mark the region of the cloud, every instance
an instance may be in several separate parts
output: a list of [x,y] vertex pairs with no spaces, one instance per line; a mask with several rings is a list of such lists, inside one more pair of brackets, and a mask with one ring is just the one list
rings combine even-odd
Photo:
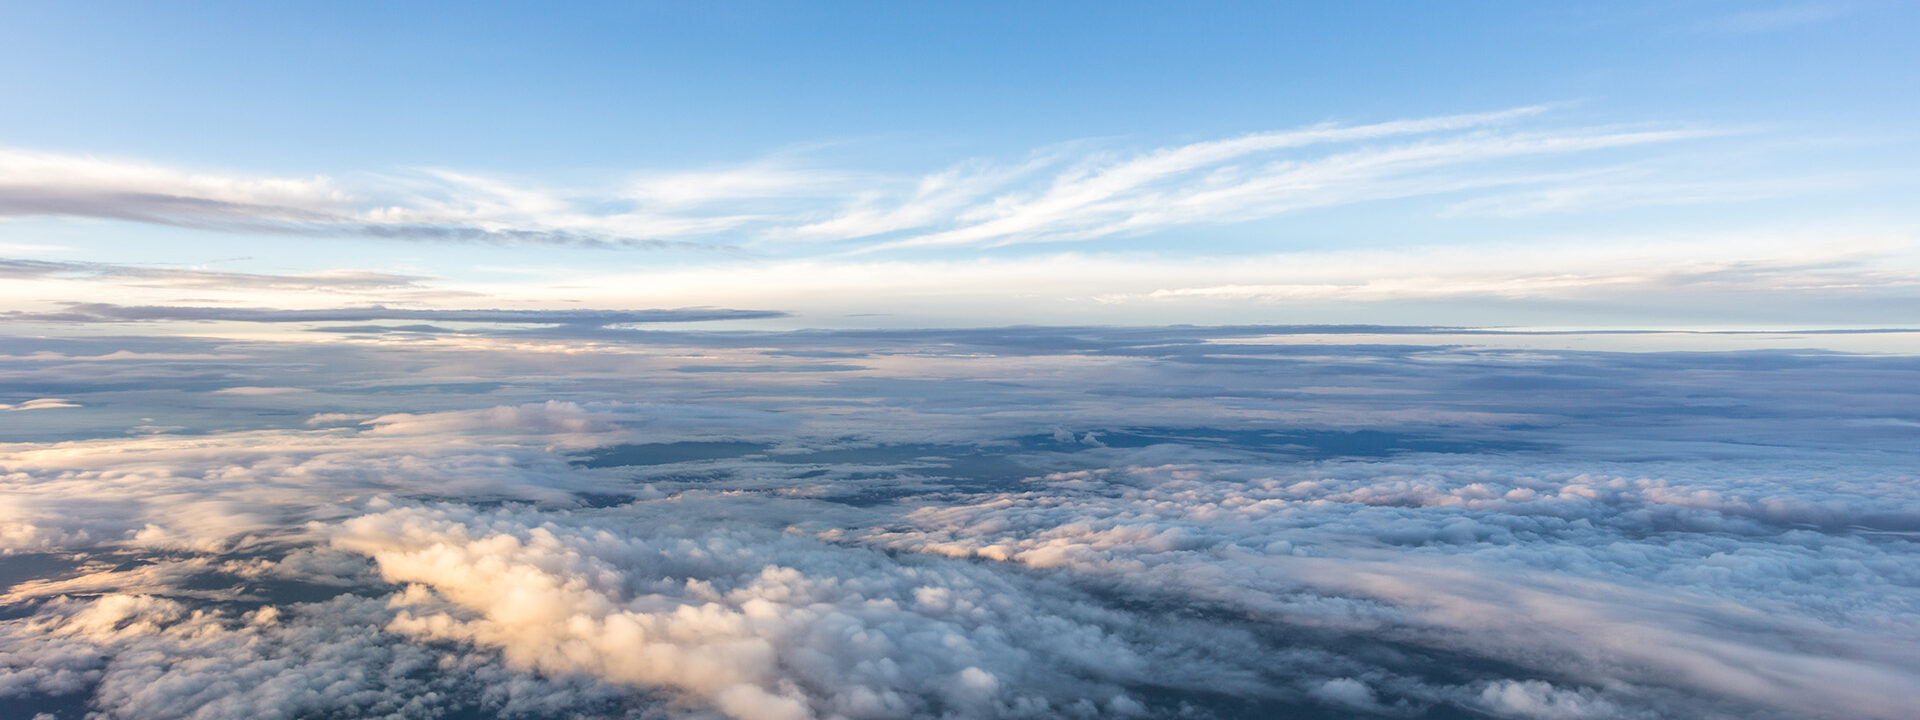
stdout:
[[[731,307],[776,306],[804,317],[823,317],[881,302],[921,326],[981,326],[985,317],[992,323],[1057,325],[1252,324],[1297,320],[1336,324],[1443,325],[1471,318],[1508,326],[1562,326],[1582,319],[1611,327],[1642,327],[1653,317],[1678,327],[1833,327],[1910,324],[1891,308],[1920,293],[1920,245],[1909,233],[1850,233],[1815,228],[1722,234],[1576,235],[1519,242],[1259,253],[1239,256],[1056,253],[950,260],[815,259],[584,275],[568,297],[588,303],[663,302],[692,294]],[[1774,302],[1783,296],[1797,299],[1786,311]]]
[[0,215],[85,215],[150,220],[174,211],[199,212],[215,216],[253,209],[262,213],[281,213],[284,220],[344,206],[351,197],[326,178],[254,178],[184,171],[153,164],[15,150],[0,151]]
[[81,405],[67,400],[56,398],[37,398],[14,404],[0,403],[0,411],[22,411],[56,409],[81,407]]
[[605,688],[566,679],[549,680],[508,672],[480,658],[459,659],[383,631],[390,614],[382,599],[347,596],[329,602],[262,607],[245,611],[209,610],[164,597],[113,593],[91,598],[60,598],[46,603],[32,620],[0,626],[0,639],[11,651],[0,655],[0,697],[16,703],[35,694],[82,698],[61,711],[92,710],[109,717],[211,720],[292,719],[320,715],[422,719],[442,717],[452,708],[503,716],[526,716],[546,708],[565,708],[588,718],[619,717],[619,698]]
[[[1574,158],[1596,151],[1695,141],[1725,133],[1699,129],[1595,127],[1530,128],[1549,108],[1534,106],[1488,112],[1354,124],[1332,123],[1140,150],[1087,141],[1056,144],[1009,163],[976,158],[920,175],[802,167],[787,153],[735,167],[680,170],[637,169],[621,180],[564,187],[448,169],[413,169],[331,178],[301,178],[187,171],[143,162],[0,150],[0,216],[96,218],[220,231],[353,236],[431,241],[681,249],[734,249],[741,243],[782,251],[790,241],[830,242],[854,252],[1087,240],[1268,218],[1309,208],[1531,184],[1542,175],[1510,161],[1533,157],[1564,159],[1578,171],[1594,163]],[[1614,202],[1661,201],[1619,197]]]
[[421,435],[475,431],[490,431],[520,434],[554,434],[607,432],[617,427],[610,421],[618,416],[605,412],[592,412],[574,403],[550,401],[543,404],[532,404],[515,407],[498,407],[476,410],[443,412],[420,415],[402,413],[374,417],[361,423],[370,427],[368,434]]
[[[832,219],[797,229],[799,235],[837,234],[854,237],[925,227],[944,221],[970,222],[982,215],[998,215],[992,219],[931,236],[899,241],[898,245],[943,245],[985,241],[1019,235],[1038,235],[1066,222],[1100,222],[1087,216],[1100,214],[1107,205],[1148,199],[1127,196],[1160,182],[1256,154],[1306,146],[1458,130],[1510,121],[1544,112],[1544,107],[1530,107],[1498,112],[1352,126],[1325,125],[1299,130],[1253,134],[1237,138],[1165,148],[1118,161],[1095,154],[1074,164],[1065,152],[1044,153],[1022,166],[997,170],[967,165],[920,179],[908,201],[887,210],[864,207]],[[1054,178],[1050,186],[1037,193],[1011,192],[1014,183],[1061,161],[1072,165]]]
[[1439,212],[1439,217],[1446,218],[1480,216],[1510,218],[1562,213],[1602,212],[1634,208],[1746,202],[1778,198],[1804,197],[1811,194],[1838,191],[1862,184],[1842,178],[1768,178],[1741,180],[1673,180],[1642,173],[1611,173],[1614,177],[1585,178],[1563,182],[1540,182],[1519,191],[1495,193],[1451,204]]
[[1436,172],[1529,155],[1561,154],[1703,138],[1717,133],[1675,130],[1472,133],[1394,146],[1370,147],[1313,158],[1258,158],[1263,154],[1302,146],[1457,130],[1507,120],[1532,112],[1528,110],[1351,127],[1311,129],[1167,148],[1116,161],[1095,161],[1060,172],[1036,192],[1023,189],[992,198],[949,219],[954,226],[883,242],[871,249],[976,245],[996,246],[1022,242],[1075,240],[1142,233],[1173,227],[1247,221],[1311,208],[1514,184],[1531,179],[1529,174],[1502,173],[1445,175]]
[[[1083,326],[771,333],[634,330],[627,340],[475,337],[433,346],[117,337],[1,338],[8,387],[54,388],[83,406],[44,416],[85,426],[91,437],[0,445],[0,568],[9,572],[0,631],[0,696],[20,707],[127,717],[489,714],[528,717],[1326,717],[1479,714],[1515,718],[1901,716],[1916,700],[1914,565],[1913,357],[1794,351],[1620,353],[1502,343],[1574,343],[1594,336],[1428,327],[1294,326],[1111,328]],[[833,373],[673,373],[675,366],[851,358],[859,367]],[[179,434],[128,436],[111,419],[183,426]],[[286,394],[213,394],[233,387],[312,389]]]
[[1578,720],[1623,717],[1623,710],[1617,706],[1600,698],[1592,691],[1575,691],[1557,688],[1549,683],[1537,681],[1505,681],[1489,684],[1482,692],[1480,697],[1487,709],[1503,716],[1547,720]]
[[216,394],[250,396],[261,396],[282,395],[311,392],[311,390],[303,388],[260,386],[235,386],[212,391]]
[[637,201],[645,205],[688,208],[748,200],[815,199],[845,190],[868,178],[862,178],[853,173],[803,169],[777,158],[771,158],[750,165],[728,168],[643,174],[627,182],[628,193]]
[[[0,465],[8,468],[0,493],[9,500],[0,511],[0,552],[53,552],[117,546],[215,552],[281,543],[304,536],[306,521],[341,516],[341,502],[383,492],[411,495],[511,498],[521,501],[575,503],[574,490],[601,489],[590,478],[571,476],[564,461],[540,449],[503,439],[488,447],[452,441],[421,448],[418,436],[376,432],[364,435],[333,429],[305,431],[264,431],[204,437],[163,434],[137,438],[84,441],[28,447],[10,446],[0,452]],[[531,433],[566,432],[571,428],[539,424]],[[407,417],[385,423],[404,429]],[[412,423],[434,422],[432,416],[419,416]]]
[[439,334],[454,333],[458,331],[436,325],[420,324],[393,326],[374,324],[329,326],[311,328],[315,332],[368,335],[393,334]]
[[[356,235],[381,238],[454,242],[521,243],[647,248],[716,248],[716,244],[661,238],[711,234],[738,223],[724,218],[671,218],[629,213],[598,215],[568,210],[568,202],[546,191],[514,188],[496,181],[455,173],[428,170],[411,176],[361,178],[367,187],[348,191],[328,177],[299,178],[196,172],[139,162],[8,150],[0,151],[0,216],[96,218],[218,231],[320,235]],[[407,205],[381,204],[381,198]]]
[[767,414],[643,404],[579,404],[553,401],[539,404],[372,416],[330,412],[311,416],[299,428],[188,435],[165,433],[0,447],[0,554],[84,551],[102,547],[217,552],[278,547],[310,537],[309,521],[334,521],[352,513],[354,505],[372,496],[439,497],[577,506],[586,495],[644,495],[650,492],[615,474],[577,471],[564,453],[590,446],[645,440],[672,441],[685,432],[712,432],[715,427],[762,434],[784,425]]
[[304,423],[307,427],[314,427],[347,424],[359,424],[364,421],[371,419],[375,416],[349,413],[319,413],[308,418]]
[[[1306,703],[1395,716],[1441,702],[1522,718],[1625,717],[1841,706],[1857,717],[1892,717],[1903,701],[1902,644],[1859,632],[1901,606],[1897,594],[1863,607],[1878,580],[1846,570],[1857,558],[1892,569],[1867,537],[1779,535],[1765,510],[1785,497],[1726,502],[1740,488],[1719,477],[1677,482],[1602,476],[1545,476],[1526,460],[1323,464],[1293,465],[1132,465],[1160,451],[1092,448],[1081,462],[1114,470],[1032,478],[1028,489],[945,504],[835,510],[810,501],[712,488],[594,511],[371,502],[305,526],[336,550],[367,556],[400,593],[353,606],[354,646],[399,652],[448,642],[498,653],[506,672],[558,681],[580,675],[640,693],[660,691],[733,717],[891,717],[943,708],[953,716],[1108,716],[1169,711],[1168,700],[1224,690],[1274,709]],[[126,599],[41,611],[21,632],[85,638],[84,651],[37,650],[13,670],[16,680],[49,693],[66,656],[72,673],[125,677],[94,692],[101,706],[172,708],[264,702],[272,695],[228,686],[177,697],[133,690],[195,668],[279,678],[276,644],[233,616],[188,614],[189,584],[218,564],[203,560],[143,573],[100,573],[83,586],[107,593],[170,588],[167,602]],[[453,458],[507,458],[495,441],[428,453],[368,436],[338,444],[332,462],[371,466],[386,488],[431,487],[485,466]],[[314,472],[271,462],[264,435],[242,435],[203,451],[223,481],[175,480],[220,497],[323,503],[339,482],[288,484],[265,495],[240,467],[311,479]],[[1437,648],[1474,657],[1468,679],[1448,681],[1420,654]],[[405,695],[406,682],[370,679],[354,703]],[[1843,494],[1833,511],[1861,519],[1880,496]],[[1825,620],[1815,586],[1851,607],[1852,621]],[[1697,548],[1662,537],[1679,521],[1714,539]],[[337,574],[338,555],[304,561],[294,578]],[[352,597],[324,607],[279,609],[331,624]],[[1501,675],[1500,661],[1565,678],[1571,685]],[[206,529],[219,525],[176,504],[163,515]],[[1268,645],[1249,631],[1288,627],[1285,645]],[[419,681],[454,682],[468,669],[444,666]],[[293,706],[330,707],[347,697],[321,693]],[[7,462],[53,472],[58,455]],[[139,466],[138,456],[114,463],[117,474]],[[469,426],[512,435],[492,421]],[[131,547],[162,536],[149,527]],[[1408,647],[1375,657],[1366,647]],[[1782,485],[1756,478],[1756,493]],[[419,456],[396,465],[384,453]],[[522,422],[535,438],[550,428]]]
[[410,275],[362,271],[336,271],[288,275],[259,274],[105,263],[11,259],[0,259],[0,277],[23,279],[55,278],[96,279],[139,286],[191,289],[232,289],[236,288],[344,292],[360,292],[418,288],[427,277]]
[[383,307],[312,309],[168,306],[125,306],[106,303],[69,303],[66,311],[46,313],[10,311],[3,315],[21,321],[70,323],[75,322],[212,321],[274,323],[315,322],[347,322],[385,320],[427,320],[445,322],[582,325],[591,326],[784,317],[783,312],[713,308],[688,308],[664,310],[603,310],[411,309]]
[[[1912,702],[1911,651],[1877,633],[1910,614],[1903,600],[1887,598],[1869,608],[1853,604],[1900,579],[1851,576],[1830,555],[1885,557],[1897,549],[1861,535],[1780,535],[1800,522],[1762,509],[1801,505],[1809,499],[1776,481],[1705,478],[1688,481],[1587,476],[1545,478],[1480,457],[1463,459],[1457,470],[1433,460],[1397,471],[1393,465],[1336,463],[1297,468],[1251,465],[1236,473],[1220,463],[1130,466],[1122,473],[1036,478],[1028,491],[983,497],[968,506],[924,506],[870,537],[893,549],[1013,563],[1049,571],[1103,575],[1124,592],[1157,588],[1282,624],[1333,627],[1513,660],[1608,692],[1555,691],[1543,683],[1488,687],[1481,700],[1520,717],[1620,716],[1658,687],[1804,714],[1840,710],[1853,717],[1896,717]],[[1808,493],[1837,518],[1829,527],[1874,526],[1887,485],[1842,490],[1830,484]],[[1820,597],[1835,583],[1860,583],[1841,593],[1854,614],[1843,620]],[[1714,533],[1723,540],[1689,550],[1666,533]],[[1345,683],[1317,690],[1329,699],[1359,700],[1357,688]]]
[[779,533],[694,531],[691,545],[674,525],[647,532],[636,527],[616,537],[594,527],[553,527],[542,517],[474,516],[464,512],[401,510],[359,518],[342,526],[335,545],[372,556],[388,581],[413,584],[391,629],[424,640],[467,642],[500,649],[512,668],[555,674],[582,672],[622,685],[671,688],[735,718],[896,717],[943,713],[954,717],[1081,716],[1142,706],[1102,677],[1136,681],[1148,666],[1147,647],[1132,646],[1087,623],[1098,615],[953,563],[902,567],[878,555],[819,544]]

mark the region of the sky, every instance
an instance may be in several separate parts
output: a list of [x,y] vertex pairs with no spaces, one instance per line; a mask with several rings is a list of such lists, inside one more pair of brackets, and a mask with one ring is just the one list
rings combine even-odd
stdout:
[[[10,68],[0,132],[0,257],[313,278],[300,290],[171,289],[100,277],[106,269],[49,271],[0,296],[10,310],[41,310],[104,291],[141,305],[655,308],[701,306],[788,312],[767,328],[1282,322],[1715,329],[1911,326],[1918,79],[1908,3],[1657,3],[1269,4],[852,5],[828,11],[772,3],[575,5],[537,11],[515,4],[14,4],[0,36],[0,66]],[[384,289],[327,282],[342,272],[405,276]]]
[[1920,6],[1908,2],[1521,3],[4,3],[0,15],[0,713],[26,720],[807,720],[1047,718],[1502,720],[1897,720],[1920,704],[1920,382]]

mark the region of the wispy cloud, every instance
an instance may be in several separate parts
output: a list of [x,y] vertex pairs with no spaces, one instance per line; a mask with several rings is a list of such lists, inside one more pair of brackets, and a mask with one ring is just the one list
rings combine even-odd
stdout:
[[104,303],[71,303],[65,311],[45,313],[10,311],[0,316],[19,321],[58,322],[222,321],[267,323],[354,322],[385,320],[427,320],[431,321],[524,324],[546,324],[599,326],[626,324],[772,318],[785,315],[778,311],[690,308],[649,310],[442,309],[411,309],[382,307],[307,309],[177,306],[126,306]]
[[377,171],[336,178],[197,172],[149,163],[22,151],[0,151],[0,216],[96,218],[221,231],[357,236],[413,240],[654,248],[731,248],[745,243],[777,248],[794,241],[835,242],[835,250],[862,252],[937,247],[987,247],[1028,242],[1079,241],[1197,225],[1250,221],[1304,209],[1529,183],[1542,174],[1512,161],[1524,158],[1560,158],[1562,173],[1593,164],[1574,157],[1593,151],[1698,140],[1721,131],[1670,127],[1544,127],[1538,121],[1550,108],[1533,106],[1491,112],[1355,124],[1327,124],[1140,150],[1087,141],[1051,145],[1012,163],[975,158],[920,175],[823,168],[783,154],[736,166],[679,170],[635,169],[612,181],[569,186],[442,168]]
[[1451,204],[1440,212],[1440,217],[1520,217],[1564,213],[1599,212],[1636,208],[1748,202],[1839,191],[1861,185],[1859,178],[1832,176],[1777,178],[1716,179],[1680,178],[1643,169],[1623,168],[1540,179],[1523,187],[1484,195]]
[[134,161],[8,150],[0,151],[0,217],[70,217],[115,220],[217,231],[373,237],[404,240],[609,246],[662,249],[724,247],[724,243],[692,240],[739,225],[738,218],[657,215],[637,210],[590,212],[577,209],[583,202],[558,191],[517,185],[475,175],[436,170],[356,177],[351,184],[327,177],[306,178],[199,172]]
[[[1505,112],[1357,126],[1321,127],[1165,148],[1133,156],[1094,155],[1036,178],[1031,165],[999,176],[1020,179],[984,193],[976,181],[991,174],[949,172],[924,182],[911,198],[883,212],[864,206],[841,218],[860,218],[923,219],[918,226],[889,228],[903,232],[868,249],[950,246],[990,246],[1039,241],[1081,240],[1192,225],[1247,221],[1304,209],[1520,183],[1538,174],[1507,168],[1481,168],[1482,172],[1446,172],[1519,156],[1569,154],[1610,148],[1697,139],[1718,133],[1702,130],[1633,130],[1605,128],[1547,132],[1496,131],[1485,128],[1541,112],[1537,107]],[[885,223],[835,225],[831,221],[806,227],[811,231],[888,228]],[[1333,154],[1282,153],[1320,145],[1341,147]],[[1427,137],[1391,145],[1364,143],[1405,136]],[[926,186],[956,188],[949,194],[924,192]],[[949,178],[968,178],[976,183],[950,182]]]
[[203,269],[90,262],[60,261],[0,258],[0,278],[19,279],[41,279],[45,278],[113,281],[122,284],[157,287],[195,289],[260,289],[344,292],[382,291],[421,288],[426,276],[366,271],[329,271],[293,274],[268,274],[216,271]]

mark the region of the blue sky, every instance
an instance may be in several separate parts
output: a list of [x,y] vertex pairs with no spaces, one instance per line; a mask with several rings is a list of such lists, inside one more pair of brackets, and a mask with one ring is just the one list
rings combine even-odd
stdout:
[[1237,4],[1079,3],[956,5],[854,3],[826,12],[785,3],[579,4],[536,14],[517,4],[417,3],[45,4],[15,7],[5,32],[5,63],[15,69],[3,131],[20,145],[272,170],[345,172],[392,165],[466,166],[509,172],[739,163],[782,148],[849,143],[887,143],[875,156],[1005,153],[1075,138],[1125,136],[1171,143],[1314,123],[1447,114],[1545,102],[1578,102],[1584,118],[1779,126],[1796,131],[1898,132],[1913,125],[1916,51],[1906,42],[1915,11],[1899,3],[1687,3]]
[[[324,306],[377,303],[443,307],[747,307],[792,312],[791,327],[860,324],[885,314],[890,324],[1349,322],[1533,326],[1792,327],[1909,324],[1919,269],[1913,238],[1920,60],[1910,43],[1920,12],[1903,3],[1249,3],[845,4],[826,9],[776,3],[525,6],[506,4],[17,4],[0,25],[0,65],[11,68],[0,126],[0,256],[275,274],[401,272],[444,295],[186,296],[115,287],[130,302]],[[0,297],[12,310],[39,311],[102,289],[64,277]],[[128,209],[130,196],[164,200],[166,208]]]

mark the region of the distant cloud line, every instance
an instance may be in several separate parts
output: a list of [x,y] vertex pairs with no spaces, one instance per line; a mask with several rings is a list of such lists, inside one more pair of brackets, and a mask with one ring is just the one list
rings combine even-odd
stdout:
[[321,322],[359,322],[383,320],[424,320],[446,322],[579,325],[595,327],[631,323],[690,322],[783,317],[787,314],[777,311],[698,308],[643,310],[606,310],[410,309],[381,307],[309,309],[173,306],[125,306],[103,303],[71,303],[65,311],[45,312],[14,311],[0,314],[9,320],[37,322],[82,322],[211,321],[276,323]]

